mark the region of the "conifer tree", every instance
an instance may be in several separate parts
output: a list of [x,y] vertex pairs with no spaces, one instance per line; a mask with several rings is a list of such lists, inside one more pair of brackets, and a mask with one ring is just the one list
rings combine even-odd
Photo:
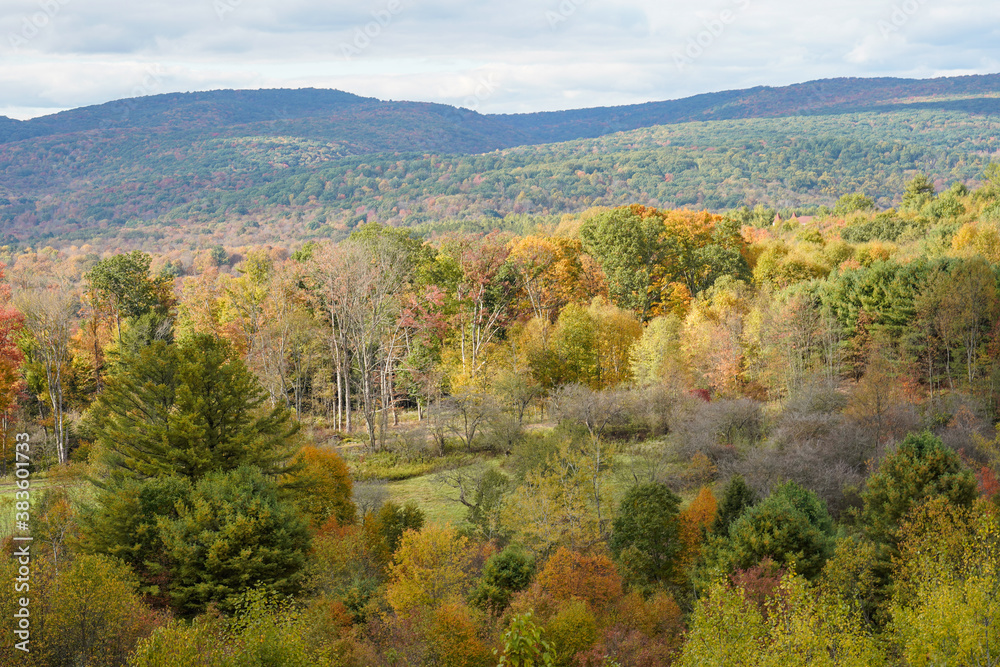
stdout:
[[291,455],[296,426],[290,422],[290,412],[280,404],[268,410],[264,405],[266,393],[226,341],[204,334],[198,334],[177,344],[157,339],[132,351],[126,350],[88,414],[90,434],[103,450],[103,459],[115,473],[141,478],[177,475],[195,480],[213,471],[230,471],[242,465],[257,465],[266,475],[283,472]]
[[735,475],[730,480],[726,488],[722,499],[718,506],[716,516],[711,529],[712,533],[722,536],[727,536],[731,524],[743,514],[746,510],[757,502],[756,495],[741,475]]
[[210,602],[216,602],[223,611],[232,612],[240,596],[248,589],[256,587],[282,595],[293,595],[299,591],[304,580],[305,555],[309,545],[309,534],[306,522],[294,505],[280,500],[277,484],[263,475],[258,468],[243,466],[234,471],[210,473],[201,479],[187,498],[178,504],[178,518],[161,526],[162,539],[172,563],[170,595],[175,607],[184,615],[201,613]]

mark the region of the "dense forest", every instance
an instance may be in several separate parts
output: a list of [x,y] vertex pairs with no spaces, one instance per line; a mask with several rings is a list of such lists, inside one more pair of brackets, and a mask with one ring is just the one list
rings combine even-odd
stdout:
[[[789,216],[762,205],[725,212],[629,203],[546,217],[519,216],[502,230],[440,225],[416,231],[364,219],[340,236],[291,244],[182,246],[155,252],[7,246],[0,309],[4,581],[18,577],[17,538],[30,534],[30,654],[0,646],[4,664],[132,666],[261,665],[873,665],[996,664],[1000,650],[1000,351],[1000,165],[958,162],[978,188],[910,174],[897,193],[847,192],[811,215]],[[0,590],[0,615],[10,620],[26,603],[9,585]],[[770,169],[760,154],[721,162],[732,169]],[[30,488],[20,475],[24,434],[30,442]],[[650,143],[700,125],[643,131]],[[656,172],[638,163],[627,179]]]
[[746,204],[810,214],[849,193],[864,192],[882,208],[895,206],[906,182],[916,172],[927,174],[939,189],[960,181],[970,188],[998,150],[996,111],[1000,74],[915,81],[898,79],[835,79],[779,88],[756,88],[639,105],[520,115],[486,115],[442,105],[381,101],[328,90],[217,91],[136,98],[0,125],[0,243],[16,247],[89,243],[101,249],[156,251],[222,240],[232,245],[289,244],[300,239],[345,238],[358,226],[370,222],[417,228],[448,221],[454,229],[482,224],[519,231],[523,216],[552,216],[637,203],[658,208],[694,208],[720,212]]

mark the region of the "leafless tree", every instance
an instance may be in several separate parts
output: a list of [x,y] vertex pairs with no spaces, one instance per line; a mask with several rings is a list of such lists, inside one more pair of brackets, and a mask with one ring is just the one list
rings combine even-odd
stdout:
[[[379,238],[369,242],[350,241],[320,249],[314,258],[313,275],[321,302],[329,318],[331,351],[333,355],[338,397],[338,426],[342,423],[351,430],[351,379],[356,382],[370,445],[377,450],[383,445],[389,411],[393,410],[394,374],[404,350],[403,333],[399,316],[399,298],[409,278],[409,262],[404,251],[389,239]],[[343,423],[340,419],[341,409],[345,418]]]
[[489,421],[498,410],[494,398],[488,394],[467,390],[462,390],[445,399],[443,407],[447,420],[447,429],[460,439],[469,452],[473,451],[477,434]]
[[17,308],[25,315],[25,327],[30,333],[34,343],[33,352],[44,366],[49,400],[52,409],[54,438],[59,464],[67,460],[67,431],[63,382],[63,373],[70,360],[70,341],[76,326],[76,316],[79,309],[79,297],[64,283],[54,283],[48,286],[32,287],[19,292],[16,297]]
[[600,391],[595,391],[583,385],[576,384],[563,387],[554,394],[552,400],[552,412],[561,421],[570,421],[584,426],[589,436],[585,454],[589,463],[593,498],[599,526],[603,526],[601,480],[601,472],[610,465],[610,448],[604,437],[607,431],[614,425],[629,418],[632,395],[628,390],[619,388]]

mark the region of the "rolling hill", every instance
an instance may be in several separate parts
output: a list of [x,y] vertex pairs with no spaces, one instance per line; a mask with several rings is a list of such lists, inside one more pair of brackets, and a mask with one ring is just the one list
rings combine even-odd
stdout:
[[941,184],[974,180],[999,149],[1000,74],[923,80],[889,79],[831,79],[778,88],[762,87],[645,104],[529,114],[487,115],[439,104],[383,101],[334,90],[231,90],[170,94],[116,101],[24,121],[0,118],[0,233],[6,243],[103,239],[121,242],[190,238],[209,232],[230,242],[292,234],[337,236],[364,220],[376,219],[402,225],[426,225],[450,219],[497,219],[512,215],[552,216],[593,206],[632,202],[723,209],[746,203],[801,207],[832,203],[838,195],[861,190],[889,207],[905,179],[922,170]]

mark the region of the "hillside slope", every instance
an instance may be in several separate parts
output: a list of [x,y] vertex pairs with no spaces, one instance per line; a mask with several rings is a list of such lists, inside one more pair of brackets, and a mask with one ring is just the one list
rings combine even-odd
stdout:
[[179,236],[191,236],[222,224],[267,239],[271,221],[288,220],[275,234],[338,235],[366,219],[421,226],[446,219],[501,218],[510,214],[555,215],[595,206],[638,202],[656,206],[724,209],[746,203],[780,207],[830,204],[842,193],[861,191],[890,207],[908,176],[925,171],[942,187],[956,180],[971,183],[1000,151],[1000,75],[918,81],[895,79],[837,79],[783,87],[721,92],[668,102],[523,115],[486,115],[437,104],[381,101],[331,90],[218,91],[164,95],[115,102],[21,122],[0,119],[9,141],[0,142],[0,237],[7,243],[139,236],[172,225]]

